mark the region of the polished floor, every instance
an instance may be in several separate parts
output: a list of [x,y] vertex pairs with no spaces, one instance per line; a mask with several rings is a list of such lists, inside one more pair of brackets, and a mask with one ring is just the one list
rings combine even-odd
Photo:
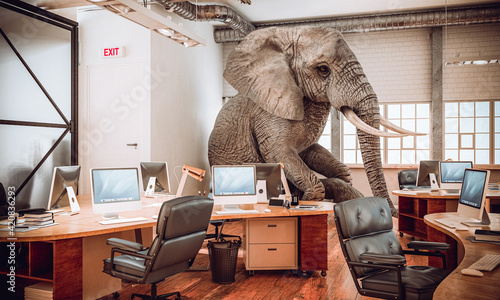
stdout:
[[[329,228],[328,232],[329,242],[328,270],[326,276],[322,277],[320,272],[315,272],[311,274],[304,274],[309,276],[301,276],[289,271],[255,271],[255,276],[250,276],[246,270],[245,272],[241,249],[238,258],[234,284],[216,284],[211,281],[211,271],[192,271],[180,273],[170,277],[158,285],[158,294],[179,291],[184,299],[211,299],[215,300],[250,299],[254,300],[259,299],[374,299],[367,297],[363,297],[358,294],[353,281],[343,257],[336,231],[333,215],[329,219]],[[150,285],[133,285],[120,290],[118,299],[129,299],[132,293],[149,294],[150,290]],[[196,259],[193,268],[202,269],[208,267],[208,251],[205,244]],[[242,234],[242,221],[236,221],[225,226],[224,233],[231,234]],[[426,264],[426,257],[407,257],[409,264]],[[401,238],[397,233],[402,245],[406,245],[411,239],[408,235]],[[109,295],[100,299],[113,299],[113,295]],[[395,227],[397,230],[397,219],[393,219]]]

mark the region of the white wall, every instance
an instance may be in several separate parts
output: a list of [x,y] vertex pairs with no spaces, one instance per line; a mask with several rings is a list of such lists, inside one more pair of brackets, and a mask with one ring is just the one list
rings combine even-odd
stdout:
[[159,70],[162,76],[157,87],[152,89],[151,112],[151,161],[168,161],[171,187],[176,192],[181,175],[181,167],[185,164],[207,170],[207,175],[202,183],[190,178],[186,182],[183,195],[208,192],[210,173],[208,158],[208,138],[212,129],[216,116],[222,105],[222,45],[214,43],[213,35],[213,26],[208,23],[199,23],[197,26],[198,34],[207,40],[207,46],[203,47],[186,48],[155,33],[152,36],[152,51],[151,70]]
[[[88,163],[95,159],[93,149],[100,146],[94,139],[95,132],[88,132],[92,125],[88,123],[89,117],[89,95],[88,74],[89,68],[97,66],[121,66],[129,64],[143,64],[145,77],[133,89],[147,93],[147,100],[140,102],[142,122],[140,149],[141,161],[167,161],[169,168],[171,191],[175,193],[179,184],[175,174],[180,180],[182,164],[186,164],[207,170],[208,175],[209,169],[207,153],[208,138],[214,123],[215,118],[222,104],[222,45],[215,44],[213,40],[213,24],[189,22],[173,15],[174,22],[184,22],[184,27],[195,32],[207,40],[207,46],[203,47],[186,48],[156,33],[106,11],[80,11],[79,16],[81,49],[80,82],[80,163],[83,167],[82,193],[90,192],[88,170],[92,166]],[[125,46],[127,53],[125,58],[104,59],[100,55],[101,48],[111,46]],[[201,183],[192,179],[187,180],[184,195],[207,191],[210,176]],[[122,94],[110,95],[110,100],[119,99]],[[158,10],[159,14],[165,11]]]

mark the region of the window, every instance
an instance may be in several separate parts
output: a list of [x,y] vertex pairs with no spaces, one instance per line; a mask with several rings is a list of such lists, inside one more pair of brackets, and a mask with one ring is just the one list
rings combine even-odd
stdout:
[[[380,111],[381,115],[386,117],[392,123],[403,128],[421,133],[428,133],[424,136],[411,136],[400,138],[381,138],[381,148],[382,162],[385,164],[415,164],[419,161],[429,159],[430,155],[430,103],[395,104],[380,104]],[[342,156],[341,160],[347,164],[363,164],[359,144],[356,133],[356,128],[342,116],[341,126],[342,130],[342,143],[341,147]]]
[[500,162],[500,101],[483,101],[453,102],[445,102],[444,112],[445,116],[444,128],[445,138],[445,158],[447,159],[472,161],[476,164],[494,164]]
[[318,143],[329,151],[331,152],[332,146],[331,148],[332,143],[331,136],[331,117],[330,117],[327,122],[324,129],[322,134],[318,142]]

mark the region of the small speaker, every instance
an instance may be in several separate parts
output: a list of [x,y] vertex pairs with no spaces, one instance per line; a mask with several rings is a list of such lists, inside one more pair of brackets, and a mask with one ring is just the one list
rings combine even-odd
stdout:
[[268,203],[267,192],[266,184],[266,180],[257,180],[256,188],[257,200],[258,203]]
[[276,198],[272,198],[270,199],[269,200],[269,206],[279,206],[283,207],[284,205],[284,200],[282,199]]

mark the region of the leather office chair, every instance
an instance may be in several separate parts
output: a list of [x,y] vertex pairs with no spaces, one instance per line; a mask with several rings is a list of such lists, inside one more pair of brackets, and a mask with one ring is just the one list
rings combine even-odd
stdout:
[[[133,294],[131,298],[138,297],[145,299],[165,299],[176,294],[176,299],[180,299],[180,293],[176,292],[157,296],[157,283],[162,281],[167,277],[185,271],[192,265],[197,254],[203,243],[213,208],[213,200],[203,196],[184,196],[164,202],[159,213],[156,229],[157,234],[150,248],[144,249],[141,244],[116,238],[107,239],[107,245],[112,245],[111,258],[104,260],[104,272],[128,282],[143,284],[151,284],[151,296],[145,295]],[[116,257],[116,253],[123,254]]]
[[406,188],[407,189],[415,188],[416,186],[418,171],[417,169],[412,169],[408,170],[402,170],[398,172],[398,177],[399,189],[402,190]]
[[[393,222],[390,210],[386,199],[375,197],[363,197],[339,203],[334,206],[335,221],[342,250],[357,289],[361,295],[388,299],[431,299],[435,289],[438,285],[450,272],[446,267],[445,254],[440,252],[448,249],[449,245],[444,243],[424,242],[411,241],[407,247],[415,250],[403,250],[393,230]],[[443,269],[429,266],[406,266],[405,254],[437,256],[442,258]]]

